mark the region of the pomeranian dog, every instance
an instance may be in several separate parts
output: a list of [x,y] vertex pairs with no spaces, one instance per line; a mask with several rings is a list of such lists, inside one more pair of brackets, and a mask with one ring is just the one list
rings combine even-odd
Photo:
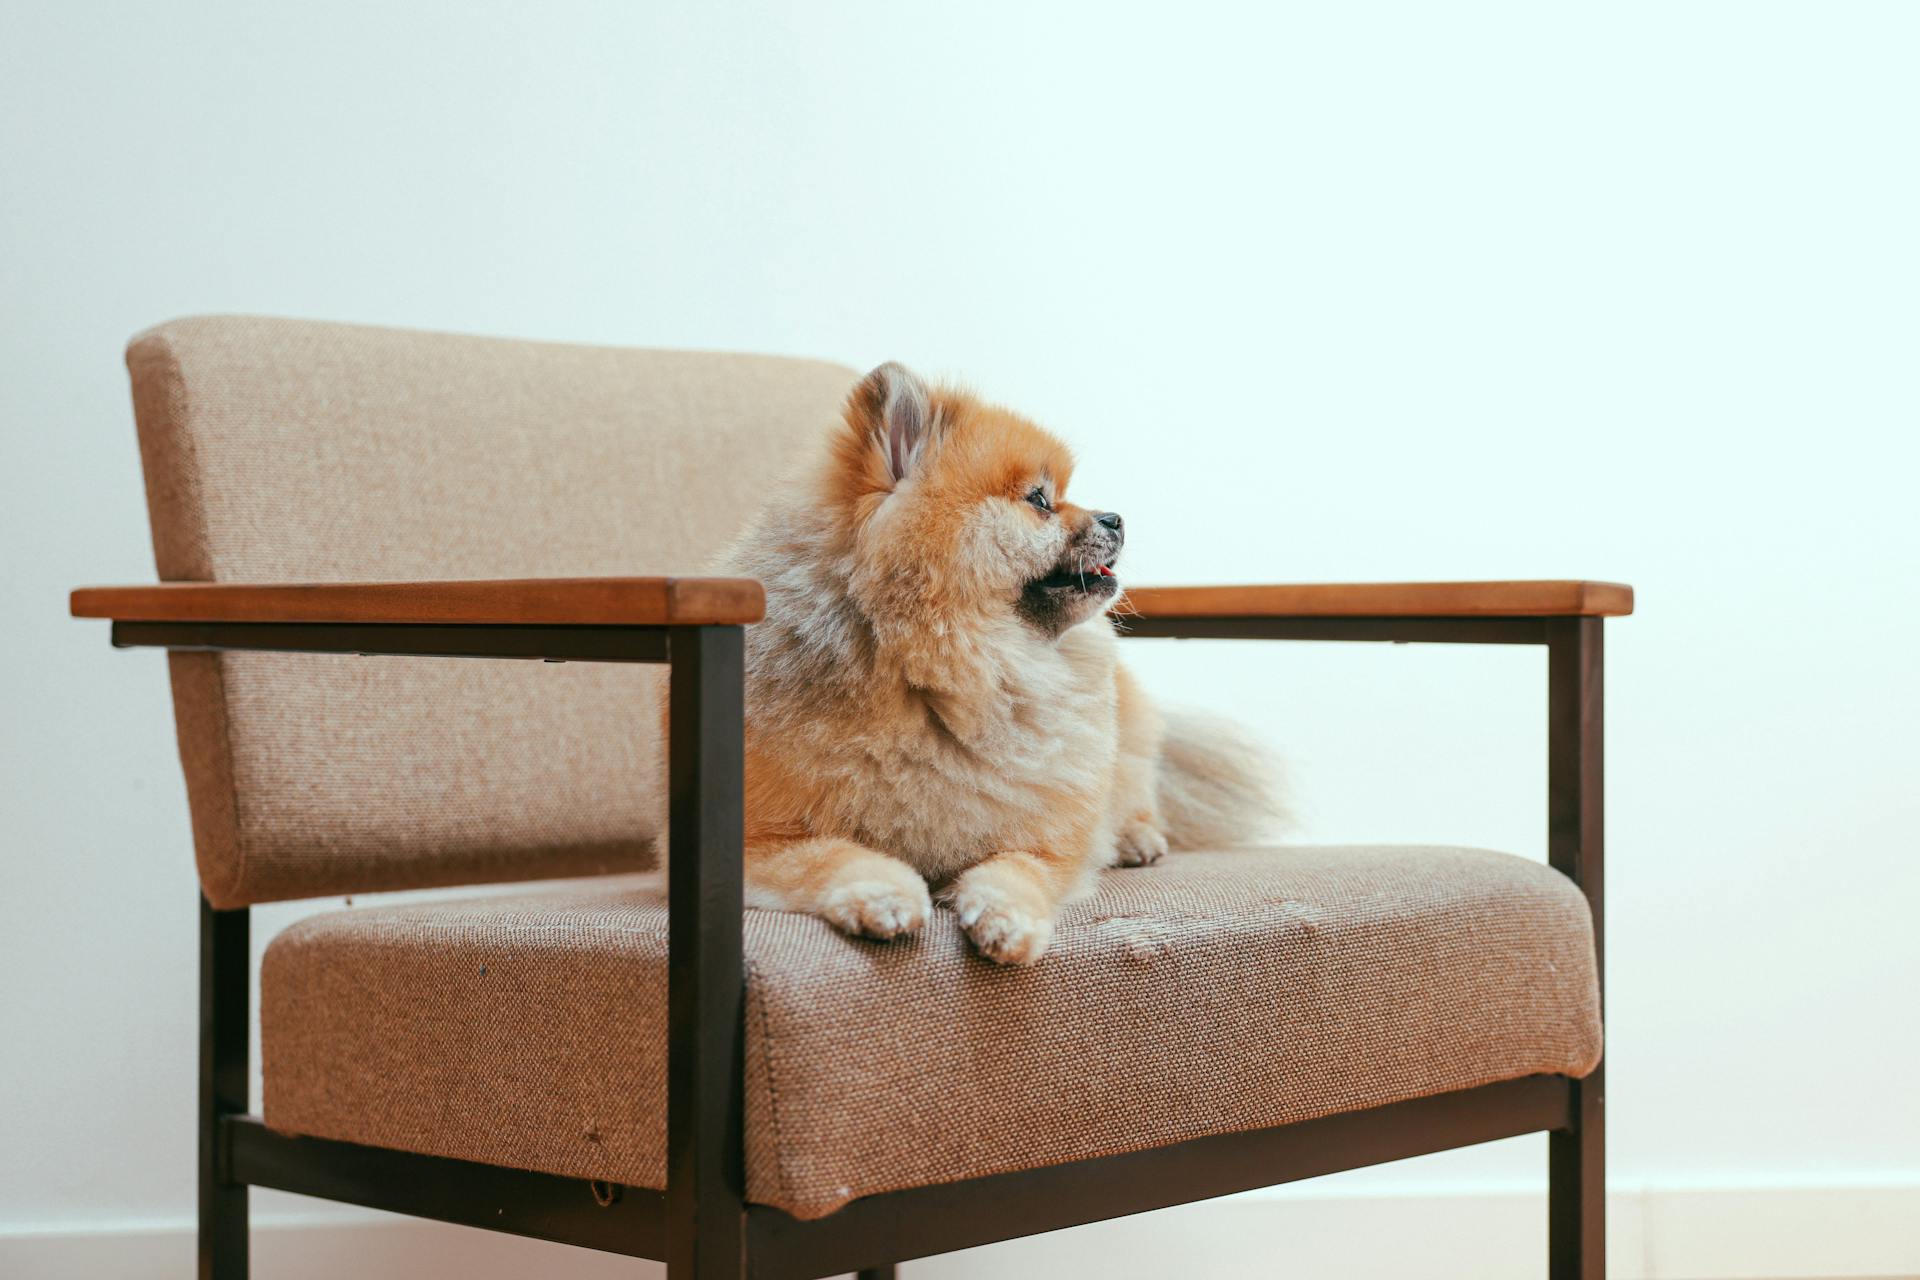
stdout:
[[1257,746],[1217,722],[1162,718],[1120,662],[1109,611],[1122,594],[1114,567],[1126,537],[1122,517],[1067,500],[1074,458],[1062,443],[1027,419],[887,363],[853,390],[819,469],[770,503],[727,556],[727,568],[765,584],[767,617],[746,632],[745,873],[748,905],[814,913],[851,935],[888,940],[921,930],[940,895],[980,953],[998,963],[1031,965],[1048,949],[1056,911],[1105,867],[1152,864],[1171,848],[1231,845],[1256,836],[1279,816],[1271,776]]

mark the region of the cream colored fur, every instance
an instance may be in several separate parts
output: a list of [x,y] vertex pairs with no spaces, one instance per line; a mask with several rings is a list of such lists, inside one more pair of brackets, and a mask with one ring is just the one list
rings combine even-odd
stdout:
[[747,886],[750,905],[812,912],[852,934],[889,939],[923,927],[938,890],[982,953],[999,962],[1033,963],[1047,948],[1055,911],[1107,866],[1151,864],[1169,849],[1249,836],[1272,807],[1263,790],[1264,759],[1176,717],[1174,736],[1119,661],[1106,583],[1063,592],[1058,633],[1021,611],[1021,586],[1059,565],[1095,564],[1120,535],[1063,498],[1070,456],[1033,424],[887,365],[856,391],[830,461],[767,505],[723,566],[766,585],[767,619],[747,631]]

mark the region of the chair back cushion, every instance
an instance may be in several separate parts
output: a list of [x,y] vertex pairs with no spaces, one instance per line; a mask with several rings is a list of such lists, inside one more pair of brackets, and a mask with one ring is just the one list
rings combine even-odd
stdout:
[[[857,375],[833,363],[763,356],[584,347],[253,317],[192,317],[139,334],[128,349],[158,571],[168,581],[290,582],[697,573],[749,519],[771,485],[825,435]],[[337,893],[586,874],[647,865],[660,815],[659,669],[641,666],[233,653],[170,655],[177,723],[203,889],[216,907]]]

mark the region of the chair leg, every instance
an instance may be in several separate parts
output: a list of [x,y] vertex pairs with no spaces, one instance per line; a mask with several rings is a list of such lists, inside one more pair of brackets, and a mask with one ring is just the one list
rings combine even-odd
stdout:
[[747,1273],[744,1203],[743,1093],[744,1087],[743,820],[743,629],[739,627],[676,627],[670,633],[669,719],[668,950],[667,1272],[670,1280],[743,1280]]
[[1606,1275],[1606,1225],[1604,1131],[1604,1082],[1601,1070],[1575,1084],[1575,1128],[1549,1134],[1549,1247],[1551,1280],[1603,1280]]
[[[1604,811],[1603,630],[1599,618],[1559,619],[1549,623],[1549,862],[1583,889],[1592,914],[1596,965],[1604,985],[1604,918],[1603,873]],[[1571,1128],[1549,1134],[1549,1273],[1552,1280],[1604,1280],[1606,1273],[1604,1063],[1588,1077],[1573,1083]]]
[[220,1135],[223,1117],[247,1111],[249,1018],[249,911],[216,911],[202,897],[200,905],[200,1002],[198,1132],[198,1280],[246,1280],[249,1267],[247,1186],[226,1182],[221,1164]]

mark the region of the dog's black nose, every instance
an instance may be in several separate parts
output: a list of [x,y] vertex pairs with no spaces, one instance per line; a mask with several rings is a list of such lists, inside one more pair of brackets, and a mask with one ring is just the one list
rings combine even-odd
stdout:
[[1111,512],[1098,513],[1094,518],[1097,522],[1116,533],[1122,532],[1123,520],[1119,514]]

